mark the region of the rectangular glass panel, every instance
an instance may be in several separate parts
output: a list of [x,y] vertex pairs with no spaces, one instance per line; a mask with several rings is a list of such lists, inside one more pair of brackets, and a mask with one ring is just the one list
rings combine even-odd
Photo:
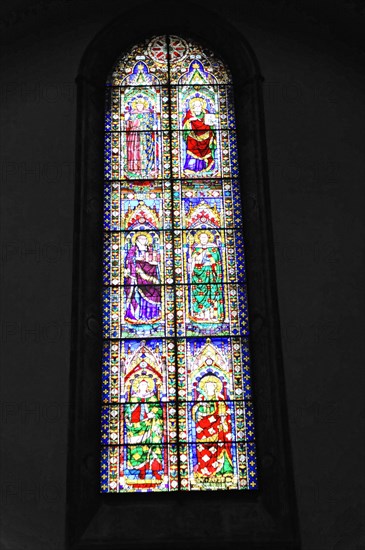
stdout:
[[[196,392],[201,400],[179,404],[179,438],[181,442],[187,442],[204,443],[215,442],[252,441],[254,438],[252,405],[250,402],[238,401],[228,401],[221,399],[217,388],[221,382],[218,375],[209,374],[202,377],[199,382]],[[216,392],[215,399],[211,400],[208,392]]]
[[[188,338],[178,338],[177,343],[177,359],[178,397],[179,401],[197,401],[206,397],[204,386],[202,392],[199,385],[204,376],[215,377],[209,381],[214,383],[213,389],[219,389],[219,399],[230,401],[231,400],[251,400],[251,388],[248,341],[237,337],[225,337]],[[206,378],[203,387],[207,380]]]
[[233,230],[203,229],[197,229],[186,231],[174,231],[175,279],[177,283],[195,284],[217,284],[231,282],[245,283],[245,270],[241,268],[244,263],[244,253],[242,233]]
[[140,445],[118,446],[107,446],[102,449],[102,453],[101,468],[102,492],[135,492],[170,491],[178,489],[178,469],[177,446],[173,444],[167,445],[154,445],[148,446],[141,444]]
[[111,116],[111,131],[146,131],[169,130],[169,91],[168,87],[154,86],[143,87],[127,86],[112,89],[110,106]]
[[217,490],[221,489],[230,490],[239,488],[247,485],[247,472],[245,446],[234,443],[215,442],[213,443],[202,443],[180,444],[181,484],[183,490]]
[[144,443],[142,445],[163,444],[176,442],[176,420],[175,415],[171,415],[170,407],[168,403],[157,400],[157,396],[151,392],[148,384],[152,381],[146,373],[146,377],[140,376],[134,384],[132,401],[121,404],[104,405],[102,408],[102,435],[101,440],[102,444],[117,445],[134,445],[138,443]]
[[242,215],[239,191],[239,185],[236,180],[222,179],[211,180],[182,180],[174,181],[173,188],[174,227],[183,229],[196,228],[206,229],[213,228],[241,229],[242,223]]
[[130,182],[106,182],[104,186],[104,230],[109,231],[129,230],[138,229],[144,230],[159,229],[167,229],[171,228],[171,207],[170,182],[166,181],[143,181],[133,180]]
[[118,287],[105,287],[103,294],[103,316],[104,338],[131,338],[138,337],[145,338],[152,337],[171,336],[175,335],[174,314],[174,295],[173,288],[169,286],[154,285],[139,287],[139,289],[132,285],[124,288]]
[[170,173],[169,133],[153,130],[149,131],[133,129],[129,131],[105,133],[105,180],[144,179],[146,180],[168,178]]
[[125,285],[125,288],[136,287],[136,292],[140,286],[152,286],[160,285],[172,277],[173,266],[172,261],[172,239],[171,234],[161,231],[139,231],[115,232],[105,234],[104,243],[104,284],[115,286]]
[[203,129],[235,129],[232,113],[232,90],[230,86],[207,85],[182,85],[171,87],[171,107],[172,105],[171,128],[175,130],[179,129],[187,132],[192,131],[200,131]]
[[175,287],[176,301],[176,327],[178,336],[240,335],[248,337],[248,323],[246,290],[244,285],[229,284],[225,283],[217,284],[198,283],[189,285],[179,285]]
[[202,130],[198,133],[188,134],[183,130],[174,130],[172,134],[171,148],[172,154],[172,178],[185,178],[189,179],[198,178],[205,178],[238,177],[238,171],[237,152],[235,134],[233,131],[223,130]]
[[159,375],[160,382],[156,385],[157,397],[163,402],[169,402],[176,399],[175,351],[175,340],[150,338],[143,340],[138,339],[114,340],[104,342],[103,353],[103,403],[123,403],[130,401],[131,387],[128,381],[131,373],[137,375],[139,366],[141,375],[154,373]]

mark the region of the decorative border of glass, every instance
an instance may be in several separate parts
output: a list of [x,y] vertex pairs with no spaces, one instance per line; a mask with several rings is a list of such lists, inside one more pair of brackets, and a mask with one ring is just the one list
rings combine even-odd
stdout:
[[103,331],[101,492],[142,492],[188,490],[257,489],[256,457],[250,367],[246,280],[232,84],[229,71],[214,55],[190,41],[174,36],[159,36],[136,46],[118,61],[106,84],[105,139],[103,306]]

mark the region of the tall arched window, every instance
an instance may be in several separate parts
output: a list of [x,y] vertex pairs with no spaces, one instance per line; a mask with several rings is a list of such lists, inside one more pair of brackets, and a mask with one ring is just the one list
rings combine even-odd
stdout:
[[[229,548],[240,545],[268,550],[275,548],[298,550],[298,537],[286,415],[271,230],[262,93],[263,81],[257,59],[239,30],[206,7],[183,5],[174,11],[167,0],[139,5],[116,19],[96,36],[85,51],[77,78],[78,96],[71,368],[67,508],[67,545],[71,550],[137,548]],[[252,364],[256,430],[253,434],[249,356]],[[183,9],[195,14],[188,19],[180,17]],[[243,258],[242,229],[245,237],[245,266]],[[250,319],[250,349],[248,345],[248,311]],[[104,430],[100,441],[100,413]],[[246,307],[246,274],[249,300]],[[256,485],[256,457],[259,480]]]
[[103,309],[104,326],[101,488],[102,492],[123,492],[234,489],[257,489],[255,439],[250,377],[246,280],[232,82],[229,70],[214,54],[192,41],[169,35],[154,37],[136,46],[118,60],[107,81],[105,120],[104,278]]

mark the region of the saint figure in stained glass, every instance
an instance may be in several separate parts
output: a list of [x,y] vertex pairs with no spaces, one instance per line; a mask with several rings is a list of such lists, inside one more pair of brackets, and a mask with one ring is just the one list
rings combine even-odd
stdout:
[[219,249],[218,238],[208,231],[200,231],[195,234],[191,248],[190,267],[191,288],[190,289],[190,308],[189,315],[191,319],[197,322],[213,323],[221,322],[224,318],[224,298],[222,282],[222,267],[221,254]]
[[163,471],[162,441],[163,437],[163,412],[161,404],[158,402],[157,391],[153,378],[141,375],[135,379],[131,387],[130,403],[126,404],[125,416],[126,430],[127,454],[127,467],[125,470],[125,475],[136,484],[147,481],[156,482],[160,482]]
[[137,324],[153,323],[157,321],[161,318],[161,301],[160,272],[159,268],[160,258],[159,252],[154,248],[152,235],[147,232],[138,232],[131,238],[132,244],[126,256],[125,285],[126,303],[125,320],[130,323]]
[[216,141],[215,132],[211,129],[212,120],[214,120],[214,116],[210,114],[207,109],[207,101],[202,97],[198,96],[191,99],[189,103],[189,108],[183,120],[183,137],[186,143],[186,153],[184,167],[184,171],[187,175],[202,172],[212,171],[216,165],[214,160],[216,147]]
[[226,66],[213,54],[192,41],[175,36],[157,36],[135,46],[118,60],[108,78],[105,120],[105,222],[103,291],[104,334],[102,438],[102,492],[133,492],[238,489],[256,489],[255,439],[251,392],[245,271],[237,152],[231,76]]
[[131,106],[126,106],[126,111],[124,116],[126,124],[127,160],[127,168],[126,173],[130,175],[144,177],[151,177],[156,176],[156,162],[158,154],[158,150],[154,134],[157,127],[156,115],[146,99],[141,95],[132,101]]
[[202,378],[199,383],[197,389],[199,402],[192,409],[192,416],[194,424],[196,441],[196,451],[193,469],[195,476],[203,476],[214,482],[215,476],[220,476],[222,482],[224,477],[228,477],[232,478],[233,469],[231,443],[232,439],[232,427],[230,410],[223,392],[223,382],[215,375],[207,375]]

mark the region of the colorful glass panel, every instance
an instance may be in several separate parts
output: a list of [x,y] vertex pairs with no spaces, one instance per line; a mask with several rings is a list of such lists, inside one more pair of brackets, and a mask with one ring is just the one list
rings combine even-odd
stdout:
[[186,490],[257,489],[255,437],[251,385],[246,281],[232,83],[228,68],[210,52],[190,41],[174,36],[159,36],[136,46],[116,63],[106,85],[104,213],[103,312],[102,422],[101,492],[139,492]]

